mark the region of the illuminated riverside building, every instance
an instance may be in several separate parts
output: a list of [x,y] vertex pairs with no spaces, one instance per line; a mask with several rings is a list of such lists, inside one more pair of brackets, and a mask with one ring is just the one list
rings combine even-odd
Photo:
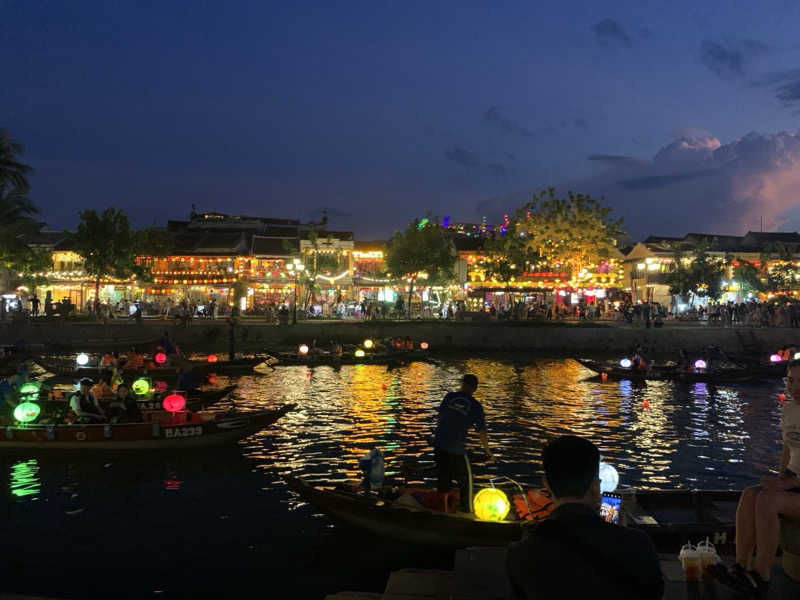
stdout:
[[[749,232],[743,236],[690,233],[682,237],[664,237],[652,236],[634,245],[625,257],[623,264],[623,274],[624,287],[634,302],[643,301],[659,302],[667,308],[685,310],[689,305],[674,300],[669,290],[669,274],[676,270],[676,251],[684,266],[688,267],[693,261],[700,246],[705,246],[707,256],[724,267],[723,293],[722,301],[742,301],[757,297],[763,298],[767,296],[746,290],[735,278],[735,268],[748,263],[758,270],[762,280],[782,265],[800,269],[800,234],[793,232]],[[793,276],[791,281],[785,282],[777,292],[800,296],[800,278]],[[697,296],[694,304],[704,304],[707,300]]]

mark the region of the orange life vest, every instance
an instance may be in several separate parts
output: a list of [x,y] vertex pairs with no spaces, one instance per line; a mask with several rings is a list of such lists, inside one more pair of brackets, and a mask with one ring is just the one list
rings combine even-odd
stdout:
[[524,498],[521,494],[514,494],[513,501],[517,515],[522,519],[539,521],[547,518],[552,511],[554,506],[551,496],[546,490],[528,490]]

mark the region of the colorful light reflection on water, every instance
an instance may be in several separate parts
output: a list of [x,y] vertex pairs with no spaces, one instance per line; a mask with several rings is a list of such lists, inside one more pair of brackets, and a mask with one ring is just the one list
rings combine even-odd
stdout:
[[[271,427],[231,449],[189,454],[79,457],[67,455],[24,456],[2,461],[8,483],[6,533],[0,537],[13,577],[4,580],[8,590],[60,597],[108,597],[92,572],[78,577],[88,564],[107,572],[111,586],[121,565],[136,565],[135,598],[158,590],[225,594],[232,579],[242,591],[262,592],[265,580],[294,582],[298,597],[323,597],[325,593],[345,589],[380,590],[390,570],[405,567],[447,567],[451,557],[426,558],[419,550],[405,551],[337,526],[288,494],[281,477],[289,471],[316,481],[355,481],[359,478],[358,459],[375,445],[384,450],[390,476],[411,467],[418,480],[432,462],[430,444],[439,402],[446,391],[456,388],[463,372],[475,372],[481,381],[477,396],[486,409],[490,439],[499,463],[487,466],[476,445],[473,470],[481,481],[499,472],[531,484],[538,484],[540,451],[547,438],[570,432],[588,436],[600,446],[604,459],[619,469],[621,486],[652,488],[741,488],[777,465],[780,383],[751,386],[678,385],[664,381],[641,385],[624,382],[584,380],[592,374],[570,360],[541,360],[521,366],[496,360],[467,359],[436,364],[417,363],[390,371],[380,366],[346,366],[339,368],[282,367],[238,379],[237,407],[251,409],[295,402],[299,408]],[[12,568],[16,556],[38,565],[36,571]],[[212,582],[197,575],[211,571],[236,577],[215,576]],[[232,380],[219,375],[217,385],[226,385]]]

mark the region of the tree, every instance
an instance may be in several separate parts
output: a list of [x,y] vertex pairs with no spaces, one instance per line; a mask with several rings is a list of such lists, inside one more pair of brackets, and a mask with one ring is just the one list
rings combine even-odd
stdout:
[[526,262],[530,261],[534,256],[519,233],[517,224],[515,220],[510,222],[504,234],[484,241],[482,257],[479,263],[485,275],[503,283],[506,293],[510,292],[511,283],[524,271]]
[[611,257],[617,238],[624,233],[622,219],[611,220],[611,207],[603,206],[589,195],[568,193],[566,199],[556,197],[554,187],[538,194],[518,212],[519,230],[528,248],[552,266],[561,266],[574,275],[588,266],[597,264]]
[[16,190],[22,194],[26,194],[30,188],[27,176],[31,171],[30,167],[19,160],[19,156],[23,153],[23,149],[22,145],[14,141],[6,131],[0,129],[0,191]]
[[388,242],[385,259],[388,271],[396,278],[401,278],[409,281],[408,315],[411,316],[411,300],[415,284],[420,275],[425,273],[429,282],[440,281],[452,278],[456,259],[454,246],[438,222],[433,222],[429,219],[415,220],[401,232],[395,232]]
[[738,265],[734,267],[733,276],[734,280],[739,282],[740,288],[744,294],[751,293],[756,293],[766,291],[767,286],[760,276],[759,269],[749,261],[741,260]]
[[113,277],[124,280],[134,275],[142,275],[144,270],[136,264],[137,248],[137,236],[130,226],[126,215],[120,210],[109,207],[99,215],[92,209],[79,212],[80,220],[76,233],[70,235],[75,250],[84,260],[84,268],[87,274],[95,278],[95,309],[99,311],[99,290],[100,282],[103,277]]
[[22,284],[31,290],[38,286],[46,285],[48,282],[48,276],[41,274],[52,270],[53,264],[52,254],[49,248],[30,248],[28,251],[22,254],[16,259],[11,268],[16,274]]

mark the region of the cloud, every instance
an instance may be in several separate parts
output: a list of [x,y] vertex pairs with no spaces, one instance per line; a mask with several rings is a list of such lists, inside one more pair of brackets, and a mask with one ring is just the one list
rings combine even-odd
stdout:
[[533,137],[533,133],[529,130],[522,126],[505,115],[501,111],[498,106],[490,106],[483,115],[483,121],[507,134],[518,134],[524,137]]
[[[757,229],[763,216],[765,230],[797,229],[800,223],[792,220],[800,213],[800,133],[755,133],[724,143],[712,136],[686,137],[667,143],[649,160],[638,160],[632,157],[597,153],[587,157],[603,167],[599,173],[558,185],[558,192],[563,195],[569,189],[590,194],[594,197],[603,196],[618,216],[623,216],[633,236],[640,239],[648,235],[682,235],[691,230],[722,234],[738,234]],[[479,212],[495,218],[516,209],[537,189],[529,189],[516,194],[488,199],[478,205]]]
[[756,40],[748,39],[727,39],[720,41],[707,39],[702,41],[699,48],[701,61],[710,69],[720,77],[724,79],[730,79],[744,76],[748,64],[753,60],[766,53],[770,49],[767,45]]
[[620,44],[628,48],[632,48],[632,39],[623,25],[617,21],[609,18],[605,18],[591,27],[595,35],[596,39],[600,44],[605,45]]
[[453,147],[444,151],[446,158],[464,167],[477,167],[480,163],[478,156],[472,152],[463,148],[457,147]]
[[756,81],[753,85],[758,86],[767,87],[772,90],[776,98],[785,108],[795,110],[799,108],[798,103],[800,103],[800,69],[790,69],[768,75]]

